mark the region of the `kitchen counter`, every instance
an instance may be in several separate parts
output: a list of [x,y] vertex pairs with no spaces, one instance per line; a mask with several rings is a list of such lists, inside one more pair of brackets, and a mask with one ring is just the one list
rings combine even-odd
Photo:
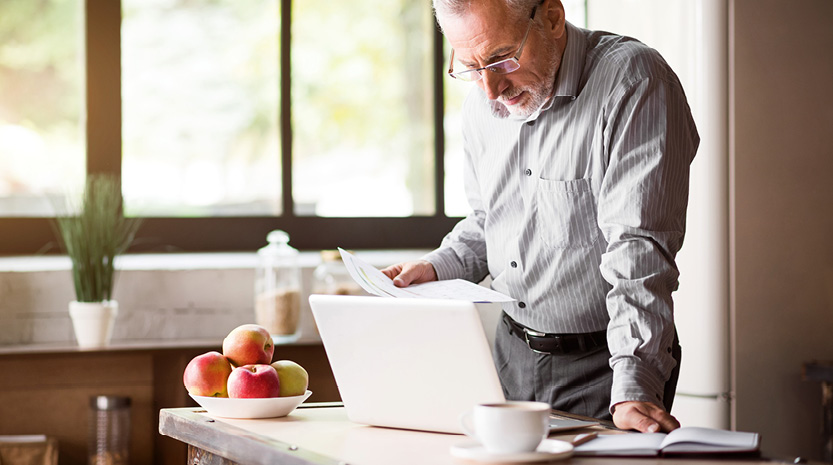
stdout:
[[[73,343],[47,343],[0,345],[0,357],[7,355],[42,354],[55,354],[97,352],[147,351],[168,350],[191,349],[221,350],[222,338],[211,338],[185,339],[151,339],[115,341],[106,346],[93,348],[82,348]],[[282,347],[305,346],[316,346],[321,344],[320,338],[310,337],[291,342],[285,342],[275,343],[276,351],[280,352]]]
[[[131,464],[181,465],[186,460],[187,446],[157,433],[159,409],[197,407],[196,403],[189,397],[182,383],[184,368],[193,357],[212,350],[221,350],[222,338],[118,341],[104,348],[82,349],[75,345],[50,343],[0,346],[0,390],[3,394],[3,401],[0,405],[0,435],[41,434],[56,438],[59,444],[59,462],[63,465],[86,465],[87,433],[86,421],[89,410],[89,398],[98,395],[117,395],[131,398]],[[303,340],[292,343],[276,345],[274,359],[294,360],[308,370],[314,402],[340,401],[340,397],[322,345],[314,340]]]

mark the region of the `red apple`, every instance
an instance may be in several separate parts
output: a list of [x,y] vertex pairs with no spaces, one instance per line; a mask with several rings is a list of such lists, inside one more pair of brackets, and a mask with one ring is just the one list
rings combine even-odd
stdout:
[[277,372],[272,366],[264,364],[253,364],[235,368],[229,377],[227,385],[229,398],[261,398],[278,397],[280,393],[280,384]]
[[264,327],[254,324],[245,324],[234,329],[227,335],[222,344],[223,354],[236,367],[241,367],[245,365],[260,364],[271,364],[274,348],[273,341],[271,335]]
[[232,368],[228,360],[220,353],[216,351],[211,351],[193,358],[186,367],[183,376],[183,381],[184,385],[190,394],[198,396],[219,397],[228,397],[227,386],[227,382],[232,371]]

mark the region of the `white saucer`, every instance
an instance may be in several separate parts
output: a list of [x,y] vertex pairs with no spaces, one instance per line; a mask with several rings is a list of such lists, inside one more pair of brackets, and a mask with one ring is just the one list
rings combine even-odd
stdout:
[[564,441],[549,439],[544,439],[536,450],[532,452],[515,453],[507,454],[495,454],[487,452],[483,446],[476,442],[468,442],[452,446],[450,450],[452,456],[459,458],[473,460],[488,463],[522,463],[548,461],[559,460],[568,458],[573,455],[573,446],[569,443]]

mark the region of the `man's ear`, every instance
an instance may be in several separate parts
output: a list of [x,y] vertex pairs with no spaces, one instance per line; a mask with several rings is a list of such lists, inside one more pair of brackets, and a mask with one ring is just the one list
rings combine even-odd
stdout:
[[555,39],[561,39],[564,35],[566,31],[566,23],[565,14],[562,2],[559,0],[546,0],[543,5],[547,28]]

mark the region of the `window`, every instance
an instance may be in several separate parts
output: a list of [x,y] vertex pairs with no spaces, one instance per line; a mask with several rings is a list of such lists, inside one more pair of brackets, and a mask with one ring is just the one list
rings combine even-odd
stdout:
[[328,217],[405,217],[444,214],[437,211],[435,178],[433,53],[434,25],[429,1],[402,0],[334,2],[330,0],[307,0],[292,4],[292,139],[294,208],[297,215]]
[[65,189],[76,189],[83,183],[85,166],[85,143],[82,130],[84,91],[81,33],[83,25],[80,2],[65,1],[33,2],[26,0],[4,0],[0,5],[0,216],[34,217],[52,214],[49,198],[60,195]]
[[0,5],[0,189],[0,254],[58,252],[48,218],[52,213],[50,200],[82,185],[85,172],[116,172],[122,177],[126,214],[146,217],[135,251],[255,250],[264,244],[267,231],[280,228],[289,231],[293,245],[301,249],[344,248],[434,247],[468,209],[462,187],[462,151],[459,134],[459,106],[469,87],[445,78],[446,43],[435,27],[429,0],[360,0],[345,3],[308,0],[42,0],[35,7],[25,0],[4,0]]
[[121,44],[122,146],[122,178],[126,214],[149,217],[277,216],[281,214],[281,184],[279,102],[280,10],[276,0],[172,1],[122,0]]

